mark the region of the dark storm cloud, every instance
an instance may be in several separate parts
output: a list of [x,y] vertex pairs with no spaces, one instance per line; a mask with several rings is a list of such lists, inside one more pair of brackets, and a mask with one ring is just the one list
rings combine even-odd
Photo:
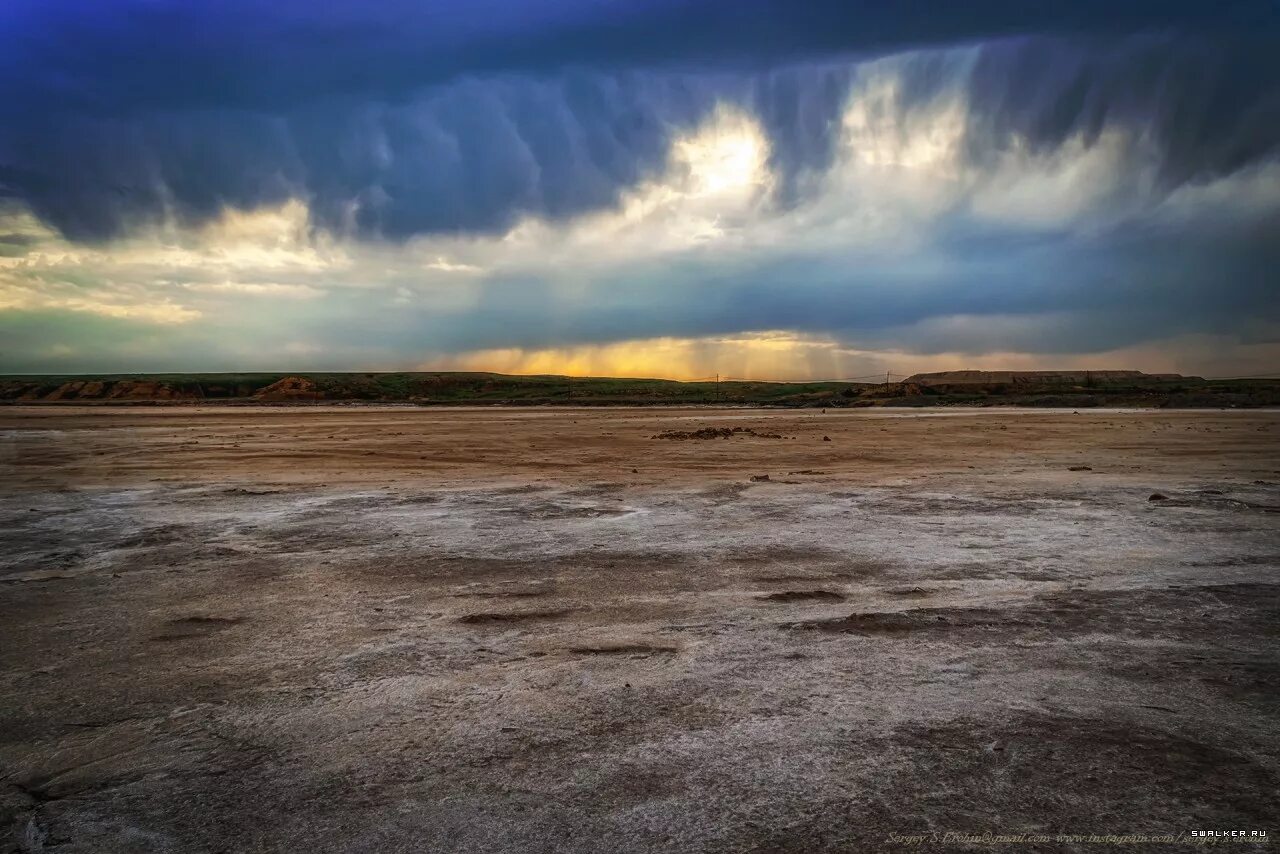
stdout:
[[359,203],[353,224],[358,233],[402,237],[429,232],[503,230],[523,211],[562,217],[613,204],[619,191],[657,170],[664,162],[673,129],[690,125],[714,104],[714,88],[704,82],[640,74],[611,76],[569,74],[551,80],[514,78],[463,81],[434,89],[407,104],[322,108],[290,117],[293,145],[301,165],[301,182],[319,222],[341,230],[352,201]]
[[776,0],[693,0],[427,3],[181,2],[174,0],[11,0],[0,12],[0,33],[9,49],[0,59],[0,189],[76,240],[105,239],[166,215],[197,224],[224,209],[305,198],[318,224],[366,236],[401,238],[426,232],[499,232],[524,213],[563,217],[610,205],[621,191],[662,168],[672,136],[697,123],[719,100],[739,104],[756,114],[769,135],[781,202],[792,201],[831,161],[841,110],[857,66],[848,59],[906,48],[1019,38],[986,44],[974,69],[945,52],[923,52],[903,68],[904,110],[962,86],[970,99],[969,155],[978,163],[1019,136],[1042,148],[1118,125],[1143,135],[1161,159],[1161,178],[1170,184],[1220,175],[1274,155],[1280,130],[1273,2],[1115,2],[1030,3],[1013,0],[783,3]]
[[361,92],[387,97],[468,73],[541,72],[569,66],[592,66],[606,70],[660,64],[742,66],[854,51],[871,52],[1027,34],[1111,34],[1153,29],[1236,30],[1274,25],[1275,7],[1269,0],[1080,0],[1069,3],[1027,2],[1023,0],[897,0],[735,0],[556,0],[547,3],[524,0],[335,0],[223,0],[217,3],[191,3],[184,0],[8,0],[0,16],[7,47],[4,69],[24,77],[7,79],[0,93],[21,103],[115,112],[144,108],[281,108],[312,97]]
[[1044,41],[1019,41],[993,45],[983,50],[971,80],[972,102],[970,154],[977,159],[1004,148],[1013,134],[1040,150],[1055,147],[1077,133],[1089,144],[1110,126],[1139,132],[1158,146],[1160,178],[1168,185],[1225,175],[1261,159],[1275,156],[1280,144],[1280,58],[1274,29],[1212,41],[1203,36],[1177,37],[1161,34],[1127,39],[1122,46]]

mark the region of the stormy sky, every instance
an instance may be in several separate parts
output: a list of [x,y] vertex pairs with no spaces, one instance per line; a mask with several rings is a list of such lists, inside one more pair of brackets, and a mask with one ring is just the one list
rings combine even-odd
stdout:
[[834,378],[952,368],[1098,367],[1228,376],[1280,369],[1280,9],[1276,0],[1078,0],[1071,2],[900,0],[330,0],[5,0],[0,18],[0,372],[451,369],[689,377]]

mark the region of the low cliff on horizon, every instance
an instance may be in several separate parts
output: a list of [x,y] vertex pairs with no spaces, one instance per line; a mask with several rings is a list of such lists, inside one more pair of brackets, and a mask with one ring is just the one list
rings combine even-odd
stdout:
[[1096,383],[1192,381],[1203,382],[1203,378],[1172,373],[1149,374],[1135,370],[1060,370],[1018,371],[955,370],[951,371],[920,373],[908,377],[904,382],[925,385],[1017,384],[1030,385],[1067,383],[1088,385]]
[[477,372],[184,374],[72,376],[0,376],[0,404],[86,405],[281,405],[381,403],[423,405],[740,405],[841,408],[891,406],[981,406],[1010,405],[1052,407],[1245,407],[1280,406],[1280,379],[1215,380],[1135,371],[1045,371],[1023,372],[952,371],[918,374],[896,383],[687,382],[638,378],[519,376]]

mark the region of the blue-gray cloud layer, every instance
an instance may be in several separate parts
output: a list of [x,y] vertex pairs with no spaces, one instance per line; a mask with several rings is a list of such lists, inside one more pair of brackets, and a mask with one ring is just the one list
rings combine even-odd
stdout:
[[[0,15],[0,211],[25,209],[72,241],[106,247],[152,225],[200,226],[226,213],[303,200],[316,229],[357,245],[374,258],[342,272],[268,273],[286,286],[313,285],[324,297],[284,306],[264,297],[242,312],[204,296],[200,323],[163,327],[132,316],[93,314],[94,271],[32,266],[19,288],[57,287],[57,298],[0,313],[0,361],[10,368],[281,368],[281,317],[297,342],[316,346],[298,367],[408,366],[425,357],[489,348],[547,348],[669,336],[698,337],[784,328],[861,347],[916,352],[1097,352],[1186,335],[1222,335],[1244,343],[1270,342],[1279,324],[1280,221],[1274,166],[1280,156],[1280,7],[1272,0],[1077,0],[1072,4],[1000,0],[811,0],[619,0],[383,2],[120,0],[8,0]],[[833,205],[832,193],[894,193],[894,188],[856,182],[833,192],[851,153],[843,116],[875,72],[888,74],[896,96],[867,102],[878,128],[937,127],[936,114],[957,103],[963,111],[957,165],[972,185],[940,188],[947,203],[901,226],[920,247],[914,255],[849,248],[829,220],[821,244],[769,250],[667,253],[596,266],[585,289],[569,299],[556,290],[559,278],[590,278],[575,269],[489,270],[467,282],[474,301],[461,308],[401,296],[424,272],[407,264],[388,275],[377,254],[418,236],[502,234],[526,216],[568,225],[583,214],[610,209],[647,181],[670,176],[672,145],[727,104],[753,117],[768,139],[772,190],[761,219]],[[1093,148],[1109,150],[1109,169],[1071,180],[1102,181],[1079,213],[1048,189],[1040,207],[1069,209],[1036,224],[982,213],[983,193],[1000,193],[1011,162],[1084,159]],[[162,300],[193,297],[180,270],[134,282],[127,264],[110,285]],[[36,254],[43,237],[0,233],[0,259]],[[245,361],[251,353],[271,353],[271,364]],[[1252,197],[1256,175],[1272,182]]]
[[315,4],[298,0],[194,4],[169,0],[13,0],[0,14],[0,31],[13,49],[0,58],[0,192],[20,201],[74,240],[100,240],[168,215],[195,224],[231,207],[250,208],[299,196],[309,201],[318,225],[359,235],[400,238],[428,232],[500,232],[525,213],[560,218],[611,205],[622,191],[662,168],[672,138],[702,119],[716,102],[741,103],[759,116],[770,138],[781,204],[803,192],[803,177],[829,165],[849,84],[850,57],[925,45],[980,44],[976,66],[935,50],[906,69],[904,109],[961,86],[970,105],[968,154],[977,162],[999,153],[1015,138],[1043,150],[1081,133],[1089,140],[1110,126],[1142,134],[1160,160],[1159,177],[1168,185],[1216,177],[1275,156],[1280,144],[1280,72],[1276,4],[1258,0],[1045,4],[1011,0],[781,3],[776,0],[528,3],[503,2]]

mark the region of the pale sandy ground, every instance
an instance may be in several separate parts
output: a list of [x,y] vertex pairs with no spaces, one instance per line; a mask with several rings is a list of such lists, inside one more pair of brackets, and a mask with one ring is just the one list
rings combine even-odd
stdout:
[[[584,410],[7,408],[0,422],[0,849],[68,852],[907,851],[891,833],[1185,833],[1202,829],[1280,829],[1280,412]],[[669,441],[656,432],[737,425],[788,437]],[[1164,851],[1171,845],[1056,842],[1001,847],[1021,851]],[[925,842],[914,850],[993,850],[981,844]]]

